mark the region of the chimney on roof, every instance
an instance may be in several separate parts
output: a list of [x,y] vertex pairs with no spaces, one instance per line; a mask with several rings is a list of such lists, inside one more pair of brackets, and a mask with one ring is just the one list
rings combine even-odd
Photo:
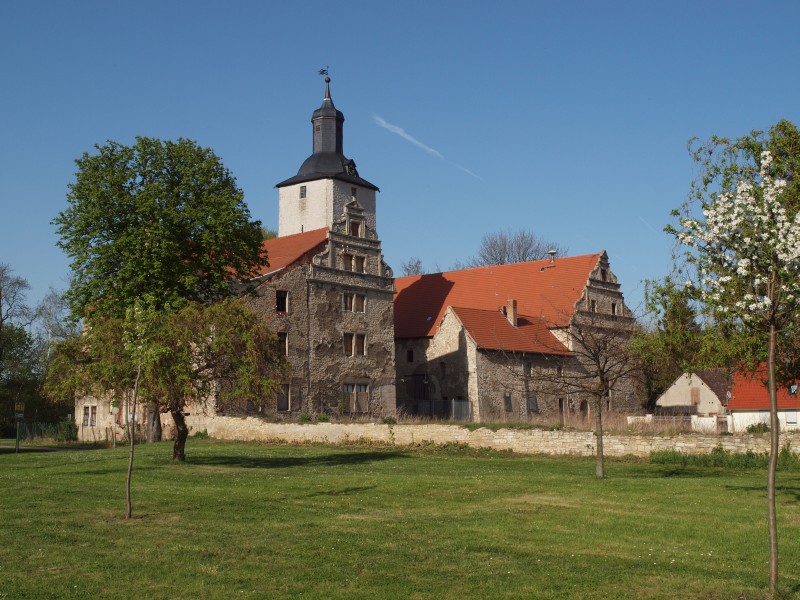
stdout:
[[508,299],[506,306],[504,311],[503,311],[512,327],[517,327],[517,301],[514,299]]
[[550,257],[550,260],[551,264],[554,263],[556,254],[557,254],[557,250],[553,249],[549,249],[547,253]]

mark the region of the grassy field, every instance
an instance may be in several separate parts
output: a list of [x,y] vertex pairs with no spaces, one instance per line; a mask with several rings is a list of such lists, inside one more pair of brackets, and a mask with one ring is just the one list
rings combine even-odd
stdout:
[[[187,465],[170,465],[171,446],[166,443],[138,447],[133,486],[135,519],[124,520],[124,480],[127,461],[126,448],[45,452],[0,453],[0,599],[41,598],[607,598],[764,598],[768,563],[763,471],[608,461],[606,481],[595,481],[593,460],[525,457],[460,449],[416,450],[375,447],[276,446],[189,439]],[[793,597],[800,589],[800,470],[779,472],[779,508],[783,597]]]

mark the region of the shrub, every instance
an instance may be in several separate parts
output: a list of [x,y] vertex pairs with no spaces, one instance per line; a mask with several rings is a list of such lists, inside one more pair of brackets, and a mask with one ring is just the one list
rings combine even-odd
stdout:
[[330,415],[324,413],[322,414],[321,414],[316,417],[316,421],[325,423],[330,422]]
[[397,420],[396,418],[391,416],[388,416],[383,418],[382,423],[388,425],[393,425],[397,424]]
[[68,442],[77,441],[78,437],[78,429],[77,425],[73,419],[64,417],[59,421],[55,437],[55,441],[60,442]]
[[771,430],[768,424],[763,422],[752,424],[746,427],[747,433],[756,434],[767,433]]
[[313,422],[313,419],[311,415],[304,413],[299,415],[298,420],[299,423],[309,423]]
[[196,431],[192,436],[193,438],[198,439],[209,439],[209,436],[210,437],[208,433],[205,429],[201,431],[200,430]]

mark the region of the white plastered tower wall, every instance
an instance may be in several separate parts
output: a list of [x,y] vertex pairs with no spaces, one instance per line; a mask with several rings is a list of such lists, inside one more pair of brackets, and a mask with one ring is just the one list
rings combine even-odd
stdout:
[[[344,206],[354,198],[364,210],[367,227],[377,232],[376,215],[376,195],[375,190],[332,178],[326,178],[303,182],[279,188],[279,216],[278,233],[280,237],[332,226],[335,221],[339,221],[344,213]],[[305,194],[300,190],[305,187]]]

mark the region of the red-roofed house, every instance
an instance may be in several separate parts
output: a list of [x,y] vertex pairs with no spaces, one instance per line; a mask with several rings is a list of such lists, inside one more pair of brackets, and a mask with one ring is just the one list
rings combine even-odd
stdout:
[[[559,378],[577,377],[585,372],[568,341],[578,313],[586,314],[604,328],[627,335],[634,320],[625,304],[615,276],[611,271],[606,253],[567,257],[400,278],[394,281],[397,291],[394,310],[398,385],[398,409],[411,414],[446,416],[475,421],[528,419],[540,416],[565,416],[571,412],[588,416],[590,399],[559,385]],[[632,381],[609,391],[606,409],[631,412],[640,410],[640,401]]]
[[[731,394],[727,407],[731,417],[733,432],[745,432],[748,426],[760,423],[769,424],[769,413],[770,403],[765,371],[754,375],[737,371],[734,376]],[[788,388],[780,387],[777,395],[778,407],[778,415],[782,431],[800,429],[798,418],[800,411],[800,397],[797,392],[797,387]]]

